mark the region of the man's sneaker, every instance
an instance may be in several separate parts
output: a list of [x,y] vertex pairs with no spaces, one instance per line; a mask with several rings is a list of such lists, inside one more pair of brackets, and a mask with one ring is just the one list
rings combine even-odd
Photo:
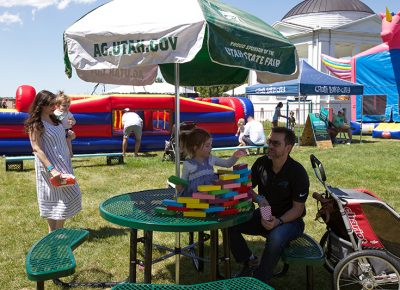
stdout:
[[234,277],[246,277],[244,276],[252,277],[254,273],[255,270],[257,269],[259,262],[256,256],[255,258],[250,260],[245,263],[244,263],[242,268],[239,272],[234,275]]

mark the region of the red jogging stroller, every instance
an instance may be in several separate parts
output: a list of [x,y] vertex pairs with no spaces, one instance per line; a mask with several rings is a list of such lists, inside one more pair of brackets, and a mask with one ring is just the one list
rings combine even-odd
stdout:
[[325,188],[325,193],[314,193],[313,196],[320,205],[316,218],[322,218],[327,227],[327,231],[321,239],[320,243],[324,250],[326,257],[325,265],[328,270],[333,271],[333,289],[400,289],[400,215],[390,206],[374,194],[365,190],[335,188],[326,183],[326,177],[323,165],[314,155],[310,155],[311,163],[316,176]]
[[[165,146],[162,161],[175,161],[176,154],[175,149],[175,126],[173,126],[171,136],[169,140],[165,141]],[[191,130],[196,127],[196,123],[191,121],[187,121],[180,123],[180,132],[187,131]],[[180,156],[180,160],[184,160],[186,156],[185,155],[181,150]]]

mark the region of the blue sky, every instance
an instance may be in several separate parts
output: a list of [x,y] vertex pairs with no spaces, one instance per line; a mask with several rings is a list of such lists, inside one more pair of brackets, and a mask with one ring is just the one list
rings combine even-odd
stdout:
[[[94,87],[95,83],[87,83],[79,79],[74,72],[72,79],[67,79],[64,73],[62,38],[64,30],[82,16],[96,7],[109,1],[98,0],[0,0],[0,97],[14,97],[17,87],[24,84],[32,85],[38,91],[44,89],[55,91],[62,90],[70,94],[90,94]],[[302,1],[300,0],[221,0],[224,2],[253,14],[271,24],[281,19],[291,8]],[[384,12],[386,5],[392,11],[396,12],[400,11],[400,0],[364,0],[363,2],[376,12]],[[106,89],[111,88],[113,85],[106,85]],[[102,92],[98,88],[97,93]]]

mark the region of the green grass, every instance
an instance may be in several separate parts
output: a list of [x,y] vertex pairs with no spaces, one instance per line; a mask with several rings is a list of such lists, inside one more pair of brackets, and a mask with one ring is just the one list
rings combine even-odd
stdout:
[[[140,158],[127,157],[124,165],[105,166],[105,157],[73,160],[75,172],[83,194],[83,210],[76,216],[66,222],[66,227],[78,227],[90,229],[90,239],[74,252],[78,264],[77,273],[66,280],[107,281],[118,281],[127,278],[129,251],[129,233],[127,229],[116,226],[102,219],[97,208],[102,201],[117,194],[148,189],[165,187],[167,177],[174,173],[174,164],[170,162],[161,162],[162,152],[152,152]],[[0,289],[35,289],[35,283],[28,280],[25,273],[25,257],[32,244],[48,232],[46,221],[39,217],[36,198],[35,175],[33,161],[24,161],[24,172],[6,172],[4,160],[0,160],[0,193],[1,197],[0,210],[1,217],[0,222]],[[320,150],[315,147],[302,147],[293,149],[292,156],[303,164],[309,173],[311,184],[310,193],[324,189],[315,177],[309,161],[309,154],[314,154],[321,160],[326,170],[328,181],[332,186],[347,188],[366,188],[376,193],[398,211],[400,207],[399,194],[398,159],[399,141],[371,139],[367,137],[362,144],[339,145],[331,149]],[[274,279],[271,284],[278,289],[305,289],[305,269],[298,267],[292,267],[286,276]],[[174,283],[174,258],[153,265],[153,283]],[[181,283],[190,284],[208,281],[207,263],[205,272],[197,274],[188,258],[181,258]],[[316,202],[309,196],[307,203],[306,232],[319,241],[325,226],[314,220],[316,209]],[[323,267],[315,269],[315,289],[330,289],[330,274]],[[174,234],[162,233],[154,233],[154,241],[172,247],[174,240]],[[258,255],[262,249],[262,238],[249,238],[251,246]],[[258,156],[251,155],[240,160],[251,165]],[[59,289],[59,287],[47,282],[46,289]],[[219,156],[229,156],[233,152],[221,152]],[[143,273],[139,271],[138,281],[142,281]],[[233,271],[238,270],[238,266],[233,262]],[[184,234],[183,241],[187,240]],[[155,257],[161,254],[154,253]]]

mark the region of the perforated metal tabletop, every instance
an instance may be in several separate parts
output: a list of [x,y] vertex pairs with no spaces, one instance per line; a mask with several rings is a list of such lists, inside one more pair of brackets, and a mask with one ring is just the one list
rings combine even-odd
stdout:
[[225,217],[213,216],[205,218],[196,218],[182,217],[182,213],[177,213],[176,216],[163,216],[154,212],[155,207],[161,206],[163,199],[174,199],[174,189],[154,189],[137,192],[128,193],[112,197],[100,204],[100,213],[103,218],[112,223],[127,227],[149,231],[174,232],[193,232],[227,228],[244,222],[250,219],[251,215],[247,212]]

